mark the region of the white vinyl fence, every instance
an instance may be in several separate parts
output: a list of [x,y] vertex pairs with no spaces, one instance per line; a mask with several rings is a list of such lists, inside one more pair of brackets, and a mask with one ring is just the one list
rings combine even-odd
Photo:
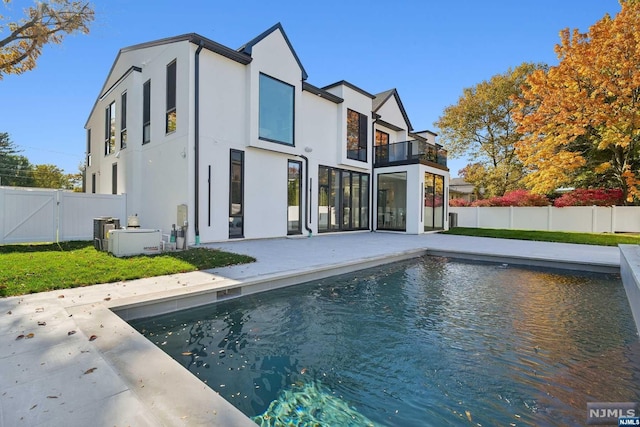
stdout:
[[449,207],[449,212],[457,215],[457,225],[461,227],[533,230],[609,233],[624,232],[640,232],[640,207],[615,206],[611,207],[568,207],[558,208],[549,206],[547,207]]
[[51,242],[77,240],[93,240],[93,218],[104,216],[112,216],[126,222],[126,195],[88,194],[57,190],[0,187],[0,244],[34,242]]

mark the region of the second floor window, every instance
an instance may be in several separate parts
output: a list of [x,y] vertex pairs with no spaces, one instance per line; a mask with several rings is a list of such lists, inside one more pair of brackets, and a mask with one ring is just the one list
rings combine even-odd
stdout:
[[116,121],[116,117],[115,102],[113,102],[105,109],[105,155],[111,154],[115,152],[115,142],[116,138],[115,133]]
[[151,84],[150,79],[144,83],[143,88],[143,144],[150,142],[151,116]]
[[127,94],[125,91],[121,96],[121,110],[120,143],[120,148],[122,149],[126,148],[127,142]]
[[349,109],[347,111],[347,158],[349,159],[367,162],[367,116]]
[[166,83],[166,133],[170,133],[175,131],[177,126],[176,95],[176,85],[177,71],[176,62],[175,60],[167,66]]
[[265,140],[294,146],[294,87],[288,84],[268,76],[264,74],[260,74],[259,85],[259,138]]

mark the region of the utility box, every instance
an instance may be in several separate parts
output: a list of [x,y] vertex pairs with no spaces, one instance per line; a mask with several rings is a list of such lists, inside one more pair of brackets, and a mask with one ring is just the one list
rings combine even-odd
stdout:
[[130,256],[144,254],[157,254],[161,253],[161,234],[160,230],[146,229],[121,229],[119,230],[110,230],[107,235],[108,247],[108,251],[117,257]]
[[453,228],[458,227],[458,213],[449,212],[449,228]]
[[179,227],[186,227],[188,224],[188,209],[186,204],[181,204],[177,206],[177,220],[176,225]]
[[118,218],[108,217],[99,217],[93,219],[94,231],[93,235],[94,239],[94,245],[95,249],[100,250],[107,250],[107,234],[109,230],[120,229],[120,221]]

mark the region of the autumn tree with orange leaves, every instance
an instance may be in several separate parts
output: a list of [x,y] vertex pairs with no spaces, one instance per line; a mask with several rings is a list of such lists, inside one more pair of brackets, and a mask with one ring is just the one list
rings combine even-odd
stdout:
[[[36,2],[34,6],[24,10],[25,17],[18,21],[3,23],[8,19],[0,14],[0,81],[6,74],[20,74],[35,68],[37,60],[46,44],[52,43],[57,44],[61,43],[65,35],[80,32],[85,34],[89,32],[88,24],[94,19],[94,13],[90,3],[83,1],[54,0]],[[5,7],[9,8],[11,0],[1,0]]]
[[640,2],[629,0],[621,2],[621,11],[613,18],[608,15],[592,26],[587,33],[565,30],[561,32],[561,42],[556,48],[559,64],[546,70],[539,70],[530,75],[518,101],[520,110],[515,116],[522,139],[516,144],[518,156],[529,171],[524,183],[534,192],[547,193],[559,187],[580,183],[592,186],[616,187],[621,189],[628,203],[640,200],[640,181],[639,177],[640,157]]

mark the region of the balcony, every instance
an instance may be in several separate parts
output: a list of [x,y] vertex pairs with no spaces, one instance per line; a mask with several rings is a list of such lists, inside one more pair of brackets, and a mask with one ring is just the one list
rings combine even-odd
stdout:
[[374,147],[375,151],[375,167],[393,166],[411,164],[422,164],[437,167],[441,169],[447,169],[447,151],[440,147],[421,141],[413,140],[378,146]]

